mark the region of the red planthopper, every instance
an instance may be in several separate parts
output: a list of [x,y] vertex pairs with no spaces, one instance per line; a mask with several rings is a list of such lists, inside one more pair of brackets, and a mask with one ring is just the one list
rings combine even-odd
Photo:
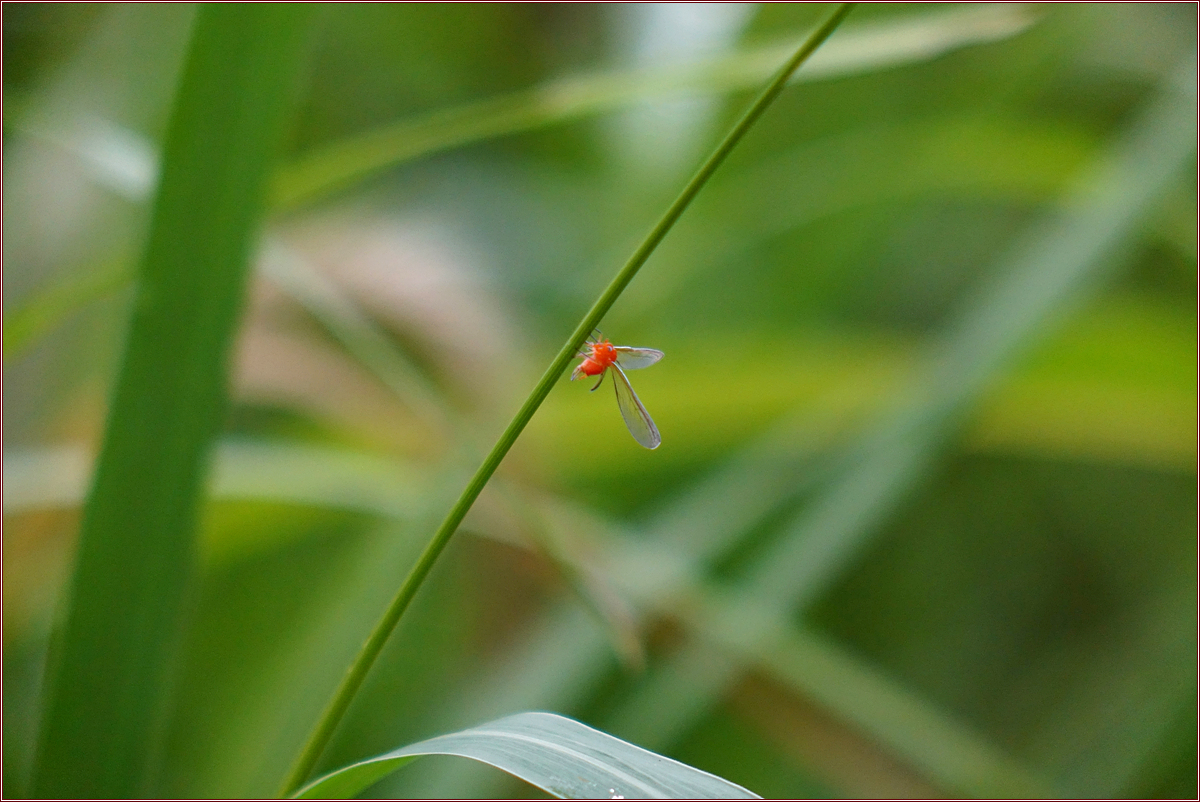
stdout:
[[660,445],[661,437],[651,417],[634,392],[624,371],[644,368],[654,364],[663,358],[663,352],[655,349],[617,346],[602,338],[596,341],[589,340],[583,353],[578,354],[584,360],[572,372],[571,379],[575,380],[585,376],[600,376],[592,391],[598,388],[611,367],[619,409],[629,430],[636,441],[645,448],[654,449]]

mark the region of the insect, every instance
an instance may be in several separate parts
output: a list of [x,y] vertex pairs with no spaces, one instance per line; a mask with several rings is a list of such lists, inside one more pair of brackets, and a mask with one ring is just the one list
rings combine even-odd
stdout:
[[654,364],[663,358],[663,352],[655,349],[615,346],[601,336],[598,340],[589,339],[583,352],[577,355],[584,359],[572,372],[571,379],[575,380],[585,376],[599,376],[599,380],[590,390],[595,391],[603,381],[605,375],[611,367],[618,405],[628,429],[638,443],[648,449],[655,449],[661,444],[661,437],[651,417],[634,392],[624,371],[644,368]]

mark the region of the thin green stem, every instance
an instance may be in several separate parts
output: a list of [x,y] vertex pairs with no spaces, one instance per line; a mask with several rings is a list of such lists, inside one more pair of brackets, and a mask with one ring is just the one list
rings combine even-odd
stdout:
[[442,551],[509,450],[582,345],[697,194],[746,133],[782,91],[791,75],[833,32],[853,8],[854,3],[842,3],[807,39],[791,57],[700,168],[596,301],[559,352],[468,484],[413,567],[386,611],[362,647],[298,757],[282,789],[283,796],[294,793],[309,776],[381,650]]

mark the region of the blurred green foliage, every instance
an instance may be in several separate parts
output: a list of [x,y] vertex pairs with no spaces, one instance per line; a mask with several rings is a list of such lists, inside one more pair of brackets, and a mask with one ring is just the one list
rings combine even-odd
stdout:
[[[1152,168],[1180,118],[1195,120],[1195,6],[1083,4],[1002,10],[1009,27],[906,62],[831,71],[789,89],[690,209],[602,326],[616,342],[664,349],[664,362],[631,378],[665,439],[652,454],[628,437],[609,393],[556,387],[418,596],[322,763],[325,769],[519,709],[554,709],[772,796],[1004,795],[1193,797],[1196,793],[1196,212],[1194,151]],[[445,112],[479,130],[409,157],[397,150],[351,182],[329,183],[271,221],[240,335],[230,410],[203,529],[202,565],[155,793],[167,796],[252,796],[272,793],[354,652],[452,499],[577,319],[749,97],[713,72],[677,96],[647,97],[643,87],[692,58],[707,63],[802,35],[827,9],[800,4],[745,6],[337,4],[319,10],[285,160],[295,166]],[[131,305],[120,283],[143,248],[154,169],[192,18],[186,5],[4,5],[5,267],[4,794],[25,793],[40,701],[42,666]],[[540,87],[596,87],[573,76],[610,79],[614,99],[582,111],[490,130],[477,114]],[[375,788],[379,795],[529,794],[476,767],[429,758]],[[862,5],[827,47],[877,29],[876,54],[912,21],[995,8]],[[1073,215],[1120,207],[1095,236],[1052,238]],[[1050,275],[1077,256],[1076,278],[1050,293],[1011,277]],[[1054,241],[1062,259],[1022,263],[1027,243]],[[1013,337],[986,360],[963,333]],[[936,410],[910,430],[899,428],[911,410]],[[1134,175],[1107,179],[1111,163],[1135,164]],[[948,352],[964,370],[938,378]]]

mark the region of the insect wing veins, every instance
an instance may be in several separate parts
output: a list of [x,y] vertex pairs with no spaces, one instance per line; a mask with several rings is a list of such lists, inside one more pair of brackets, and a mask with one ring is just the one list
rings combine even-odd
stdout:
[[663,358],[664,353],[656,349],[618,346],[614,348],[618,354],[618,364],[625,370],[635,370],[651,366]]
[[649,414],[636,395],[620,365],[612,365],[614,373],[614,386],[620,411],[629,431],[637,442],[645,448],[653,450],[661,444],[661,436]]

